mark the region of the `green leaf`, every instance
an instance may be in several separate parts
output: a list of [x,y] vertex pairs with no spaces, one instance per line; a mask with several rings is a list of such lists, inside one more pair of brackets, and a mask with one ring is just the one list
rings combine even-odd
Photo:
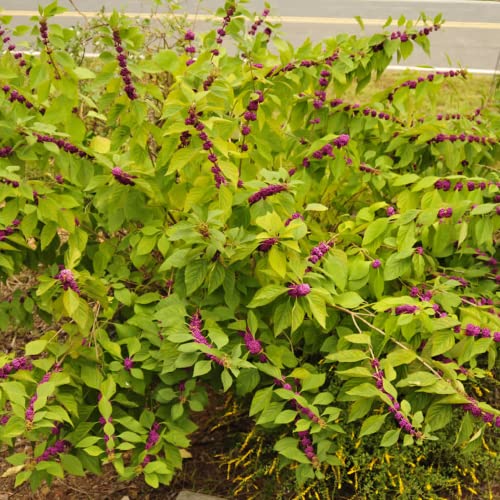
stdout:
[[411,267],[411,258],[402,252],[390,255],[385,264],[384,269],[384,279],[387,281],[393,280],[400,277],[408,271]]
[[274,245],[270,250],[268,254],[269,263],[271,267],[280,277],[284,277],[286,273],[286,255],[282,252]]
[[99,441],[101,440],[101,438],[96,436],[87,436],[80,441],[74,446],[77,448],[87,448],[93,445]]
[[362,424],[360,432],[359,437],[361,437],[372,434],[378,431],[382,426],[387,416],[387,413],[384,413],[380,415],[373,415],[367,418]]
[[249,413],[249,416],[253,416],[261,412],[271,401],[273,390],[272,386],[267,388],[261,389],[256,392],[252,400]]
[[37,355],[44,351],[48,343],[48,341],[43,339],[39,339],[39,340],[32,341],[27,344],[26,343],[25,351],[25,355],[29,356],[36,355]]
[[425,420],[432,430],[432,431],[436,431],[445,427],[448,425],[452,418],[452,406],[445,404],[434,403],[428,408]]
[[326,328],[326,305],[325,301],[322,296],[316,293],[313,289],[312,292],[306,297],[313,317],[317,320],[321,327]]
[[449,331],[442,331],[436,333],[432,335],[431,340],[431,355],[434,357],[444,353],[452,349],[455,344],[455,339],[453,333]]
[[382,235],[386,230],[389,224],[389,218],[380,218],[370,223],[364,235],[362,245],[366,246],[373,242]]
[[212,362],[209,360],[199,360],[195,365],[193,371],[193,377],[198,377],[203,375],[207,373],[211,370],[212,366]]
[[186,267],[185,274],[186,291],[189,296],[196,291],[200,287],[204,281],[207,273],[208,268],[206,260],[196,260],[188,263]]
[[322,204],[318,203],[310,203],[306,206],[305,211],[320,211],[318,212],[327,211],[328,209],[328,207]]
[[357,349],[352,349],[348,350],[341,350],[331,354],[327,355],[326,358],[331,361],[346,362],[356,362],[360,361],[364,359],[368,359],[369,357],[365,352]]
[[370,335],[361,333],[355,333],[357,334],[352,334],[344,336],[343,339],[347,340],[352,343],[357,344],[365,344],[370,345],[371,343],[371,339]]
[[322,374],[313,374],[303,379],[302,384],[302,388],[305,392],[306,391],[318,388],[322,386],[325,382],[326,378],[326,374],[324,373],[320,373]]
[[397,383],[397,387],[423,387],[431,385],[437,382],[438,378],[432,373],[421,371],[416,372],[412,373],[407,377]]
[[380,396],[380,392],[373,384],[369,383],[364,383],[355,387],[346,393],[353,396],[359,396],[365,398],[371,398]]
[[268,285],[258,290],[251,301],[248,305],[249,308],[254,308],[262,306],[268,304],[284,293],[287,292],[287,288],[279,285]]
[[394,445],[398,441],[401,430],[402,429],[394,429],[386,432],[383,437],[381,441],[380,446],[385,447],[390,447]]
[[79,295],[75,291],[68,289],[63,292],[63,302],[67,315],[71,317],[78,310],[80,303]]
[[72,455],[66,454],[60,454],[59,457],[64,470],[72,475],[79,476],[85,476],[85,474],[81,461],[76,457]]
[[279,424],[284,424],[292,422],[297,416],[297,412],[293,410],[284,410],[275,418],[274,423]]
[[227,369],[224,369],[221,374],[221,381],[223,385],[223,389],[226,393],[232,385],[233,381],[233,379]]
[[338,295],[334,297],[334,302],[339,305],[347,309],[352,309],[357,307],[362,304],[364,300],[358,293],[354,292],[345,292],[345,293]]
[[372,378],[373,374],[370,370],[364,367],[355,367],[350,369],[342,370],[336,370],[335,374],[345,377],[355,377],[353,378],[361,377],[365,377]]
[[251,392],[256,388],[260,381],[260,376],[258,370],[254,369],[246,368],[241,370],[239,375],[236,381],[236,387],[238,395],[242,396],[247,394]]
[[392,367],[399,366],[405,364],[409,364],[416,359],[417,355],[413,350],[407,349],[409,350],[401,349],[395,349],[394,351],[390,352],[387,356],[386,360],[383,360],[382,365],[385,366],[386,364]]

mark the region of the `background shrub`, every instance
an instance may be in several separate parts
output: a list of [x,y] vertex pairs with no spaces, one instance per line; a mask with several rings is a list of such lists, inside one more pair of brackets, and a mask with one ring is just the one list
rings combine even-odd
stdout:
[[[244,8],[244,2],[226,2],[216,28],[204,34],[184,29],[170,48],[144,49],[145,33],[131,20],[115,12],[93,27],[102,53],[89,64],[68,54],[79,32],[60,27],[51,18],[63,9],[51,3],[32,26],[41,54],[35,57],[18,52],[3,17],[0,175],[0,269],[4,278],[29,270],[30,287],[12,296],[12,309],[1,310],[5,330],[22,309],[42,324],[40,336],[26,344],[24,352],[4,354],[0,398],[4,409],[0,439],[14,451],[9,458],[17,485],[29,480],[33,489],[54,477],[100,471],[103,464],[112,463],[120,477],[128,480],[141,473],[152,487],[170,482],[189,446],[189,436],[196,428],[191,416],[209,405],[208,389],[234,392],[258,426],[271,434],[280,469],[293,463],[297,482],[331,479],[336,468],[352,465],[340,457],[355,435],[368,447],[421,446],[439,439],[439,432],[458,421],[455,445],[466,449],[500,424],[500,412],[470,389],[493,375],[500,332],[496,301],[499,280],[495,253],[499,222],[497,109],[487,101],[479,108],[450,109],[436,115],[432,108],[444,82],[468,78],[466,70],[437,72],[401,82],[363,102],[345,100],[349,88],[360,90],[383,73],[394,54],[405,59],[416,44],[428,50],[428,35],[441,27],[442,18],[421,19],[418,26],[401,18],[398,30],[368,37],[340,36],[295,48],[278,35],[266,8],[256,17]],[[366,455],[349,458],[358,468],[366,466]],[[23,452],[15,452],[21,438],[31,444]]]

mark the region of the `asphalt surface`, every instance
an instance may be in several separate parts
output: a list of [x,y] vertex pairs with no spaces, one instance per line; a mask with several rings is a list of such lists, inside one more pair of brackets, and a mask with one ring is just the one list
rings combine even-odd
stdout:
[[[282,20],[281,30],[287,39],[297,46],[308,37],[315,42],[340,33],[360,33],[360,28],[354,20],[354,16],[361,16],[366,22],[366,35],[379,32],[384,20],[389,16],[396,20],[402,15],[409,19],[417,20],[422,12],[431,18],[441,12],[446,22],[443,29],[431,35],[431,55],[430,59],[418,46],[408,60],[399,63],[408,66],[427,65],[442,67],[463,67],[482,70],[495,70],[499,61],[500,49],[500,2],[433,0],[422,1],[404,0],[397,1],[387,0],[271,0],[271,16]],[[79,9],[86,12],[98,11],[104,3],[107,11],[114,9],[134,13],[148,13],[156,7],[151,0],[73,0]],[[206,29],[211,25],[202,19],[204,15],[213,13],[215,9],[224,5],[224,0],[181,0],[182,11],[194,15],[191,19],[197,29]],[[3,0],[1,6],[4,11],[15,11],[13,24],[25,24],[37,9],[38,2],[34,0]],[[247,10],[261,12],[264,0],[250,0],[246,6]],[[62,17],[57,19],[58,23],[69,26],[82,19],[75,13],[75,17]],[[74,12],[69,0],[60,0],[59,4]],[[166,7],[159,7],[158,12],[166,12]]]

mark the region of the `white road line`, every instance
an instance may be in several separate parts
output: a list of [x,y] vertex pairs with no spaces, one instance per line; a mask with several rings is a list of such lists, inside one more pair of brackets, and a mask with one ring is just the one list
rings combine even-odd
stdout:
[[[267,18],[271,23],[294,24],[336,25],[358,25],[358,22],[353,18],[316,17],[283,16],[275,17],[271,16]],[[444,25],[445,28],[462,29],[475,29],[500,30],[500,23],[480,22],[446,21]],[[210,21],[219,20],[219,17],[211,15],[195,14],[187,14],[186,16],[179,14],[156,14],[170,17],[187,18],[188,21]],[[1,12],[1,15],[16,17],[26,17],[39,16],[38,11],[20,10],[6,10]],[[363,23],[368,26],[380,26],[386,23],[386,19],[363,19]],[[123,14],[128,17],[145,18],[152,18],[152,13],[138,12],[128,12]],[[76,12],[69,11],[53,16],[64,18],[81,18],[82,16]],[[97,17],[102,13],[98,12],[90,11],[81,13],[89,18]],[[396,26],[396,21],[390,25]]]

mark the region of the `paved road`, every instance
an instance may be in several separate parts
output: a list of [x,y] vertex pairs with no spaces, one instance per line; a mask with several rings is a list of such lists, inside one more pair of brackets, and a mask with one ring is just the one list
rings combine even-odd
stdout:
[[[441,12],[447,21],[444,28],[431,36],[432,53],[430,58],[417,48],[412,56],[402,64],[408,65],[459,66],[483,70],[492,70],[496,67],[500,51],[500,2],[436,0],[419,1],[407,0],[305,0],[272,0],[272,15],[282,19],[283,23],[282,30],[290,41],[296,45],[302,43],[309,36],[314,42],[341,32],[348,33],[359,33],[360,29],[353,17],[359,15],[366,20],[366,33],[370,34],[379,31],[383,20],[390,16],[396,19],[401,15],[411,19],[417,19],[423,10],[430,18]],[[150,12],[154,3],[149,0],[74,0],[80,10],[88,12],[99,10],[104,3],[108,10],[115,8],[129,12]],[[192,14],[199,14],[200,18],[193,18],[193,22],[202,29],[208,25],[199,19],[224,4],[224,0],[204,0],[200,3],[196,0],[182,0],[183,11]],[[15,23],[25,23],[38,4],[37,0],[2,0],[2,6],[5,11],[25,11],[25,17],[15,16]],[[264,0],[250,0],[246,7],[250,10],[262,11]],[[65,17],[58,20],[61,24],[67,25],[76,23],[78,17]],[[74,11],[68,0],[60,0],[60,4]]]

